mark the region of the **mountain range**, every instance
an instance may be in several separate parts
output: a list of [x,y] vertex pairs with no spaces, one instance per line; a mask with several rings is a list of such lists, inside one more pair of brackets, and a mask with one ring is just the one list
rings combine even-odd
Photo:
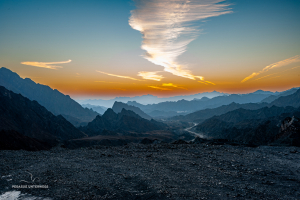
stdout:
[[[294,126],[298,128],[298,118],[300,118],[300,109],[299,105],[300,99],[300,88],[296,92],[290,95],[280,97],[272,102],[266,107],[254,110],[240,108],[218,116],[214,116],[204,121],[196,126],[196,130],[207,137],[227,139],[244,143],[249,143],[257,145],[276,144],[280,144],[280,142],[287,144],[289,140],[289,145],[298,144],[300,136],[299,129],[295,129],[285,130],[285,133],[280,133],[280,126],[284,121],[286,119],[293,119]],[[294,130],[294,134],[290,132]],[[293,140],[289,137],[295,138]],[[288,107],[283,107],[284,105]]]
[[123,109],[128,110],[130,110],[137,114],[141,117],[145,119],[150,120],[153,118],[151,117],[142,111],[140,108],[130,105],[120,102],[118,102],[116,101],[113,106],[112,109],[115,113],[120,113]]
[[[262,101],[258,103],[250,103],[242,104],[234,103],[234,102],[228,105],[224,105],[216,108],[212,108],[201,110],[185,115],[181,115],[170,118],[172,120],[188,121],[192,122],[196,122],[198,123],[216,115],[216,116],[241,108],[249,110],[256,110],[260,108],[266,107],[270,107],[274,105],[281,107],[288,106],[292,106],[296,108],[300,106],[299,102],[300,100],[299,93],[299,89],[294,88],[292,89],[281,93],[283,94],[278,96],[273,102],[267,103],[264,101]],[[288,95],[293,95],[291,96]]]
[[108,108],[103,106],[99,106],[88,104],[82,104],[80,105],[84,108],[88,108],[96,112],[97,112],[97,113],[102,115],[107,109]]
[[148,120],[141,117],[132,111],[131,110],[127,110],[123,108],[120,113],[115,113],[110,107],[102,116],[98,115],[95,119],[86,126],[78,128],[89,136],[102,135],[116,135],[118,134],[123,135],[127,135],[144,133],[149,131],[158,130],[163,130],[167,128],[165,124],[156,121],[152,119]]
[[299,88],[293,88],[288,90],[275,94],[276,95],[272,95],[262,100],[261,102],[270,103],[275,100],[279,98],[279,97],[286,96],[287,96],[296,92]]
[[171,111],[176,112],[180,115],[180,113],[186,113],[186,114],[197,111],[198,110],[202,110],[208,108],[216,108],[223,105],[227,105],[234,102],[237,103],[241,104],[250,103],[258,103],[262,101],[264,99],[270,96],[272,94],[269,92],[264,93],[263,91],[259,93],[256,92],[248,94],[233,94],[226,96],[218,96],[210,99],[206,97],[200,98],[202,99],[197,99],[190,101],[185,100],[181,100],[174,102],[164,102],[156,104],[152,104],[144,105],[138,103],[134,101],[130,101],[126,104],[132,105],[138,107],[146,113],[149,114],[154,111],[162,111],[167,112]]
[[82,122],[88,122],[93,120],[97,115],[97,113],[87,108],[84,108],[78,103],[72,99],[67,95],[62,94],[62,93],[55,89],[54,90],[48,86],[35,83],[35,82],[28,78],[22,79],[18,74],[13,72],[6,68],[2,67],[0,70],[0,85],[16,93],[18,93],[31,100],[35,100],[44,107],[55,115],[62,115],[71,122],[78,127]]
[[[144,105],[135,101],[130,101],[126,103],[115,101],[111,108],[86,104],[84,108],[68,96],[45,85],[38,84],[27,78],[23,79],[17,74],[5,68],[0,68],[0,149],[46,150],[61,144],[74,146],[87,145],[97,145],[106,143],[123,144],[132,141],[136,142],[147,137],[154,139],[159,138],[168,141],[182,137],[191,140],[193,131],[197,131],[207,138],[218,139],[225,139],[239,143],[255,145],[291,145],[300,146],[300,88],[295,88],[282,92],[272,92],[259,90],[253,93],[245,94],[235,94],[227,95],[214,92],[215,97],[209,98],[203,95],[201,99],[170,101]],[[199,123],[193,127],[190,126],[195,122]],[[108,141],[113,138],[114,142]]]
[[262,108],[268,105],[267,103],[252,103],[242,104],[234,103],[234,102],[228,105],[224,105],[216,108],[212,108],[201,110],[185,115],[176,116],[169,119],[174,120],[176,120],[194,122],[199,123],[209,118],[227,113],[227,112],[242,108],[244,109],[251,110],[255,110],[261,108]]
[[150,95],[146,95],[131,97],[117,97],[113,99],[108,100],[98,99],[78,100],[79,103],[82,104],[101,105],[100,106],[110,107],[111,108],[116,101],[125,103],[129,101],[135,101],[139,103],[144,105],[151,104],[156,104],[162,102],[169,101],[188,100],[199,99],[203,97],[214,98],[212,97],[227,95],[229,94],[223,93],[222,93],[216,91],[210,92],[201,93],[190,95],[184,95],[171,97],[165,98],[160,98],[156,96]]

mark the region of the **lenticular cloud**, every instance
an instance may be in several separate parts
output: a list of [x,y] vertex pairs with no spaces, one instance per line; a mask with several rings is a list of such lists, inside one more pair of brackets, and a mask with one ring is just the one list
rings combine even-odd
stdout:
[[151,62],[157,65],[163,66],[165,71],[169,72],[175,75],[195,80],[198,79],[203,80],[203,76],[195,76],[188,70],[177,62],[177,57],[186,51],[187,45],[196,38],[199,27],[193,24],[193,22],[206,19],[207,18],[226,14],[231,12],[227,4],[222,3],[224,0],[136,0],[136,9],[131,11],[131,16],[129,20],[129,23],[132,28],[139,31],[143,34],[143,43],[141,48],[146,51],[144,57]]

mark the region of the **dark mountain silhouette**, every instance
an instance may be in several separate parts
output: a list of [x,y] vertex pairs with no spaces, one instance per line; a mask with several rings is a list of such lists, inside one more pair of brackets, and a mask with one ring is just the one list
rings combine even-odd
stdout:
[[292,106],[296,108],[300,107],[300,89],[297,90],[297,91],[292,94],[291,94],[287,96],[282,96],[270,103],[270,105],[280,106],[281,107],[288,106]]
[[227,112],[235,110],[241,108],[251,110],[255,110],[264,107],[268,105],[267,103],[263,103],[257,104],[253,103],[243,104],[232,103],[228,105],[224,105],[217,108],[210,109],[206,109],[198,111],[188,114],[184,116],[181,115],[179,116],[172,117],[171,120],[178,120],[183,121],[196,122],[198,123],[204,121],[204,120],[209,118],[227,113]]
[[241,104],[250,103],[258,103],[262,100],[269,96],[270,96],[271,92],[263,93],[265,92],[258,92],[258,94],[256,93],[244,94],[232,94],[228,96],[218,96],[211,99],[203,98],[205,99],[196,99],[191,101],[181,100],[174,102],[164,102],[156,104],[153,104],[143,105],[136,102],[132,102],[132,101],[127,102],[128,105],[132,105],[138,107],[142,110],[147,113],[149,113],[155,110],[168,111],[174,111],[179,113],[182,112],[189,113],[208,108],[215,108],[219,107],[223,105],[227,105],[234,102],[237,103]]
[[279,107],[273,106],[271,107],[266,107],[256,110],[238,109],[219,116],[215,116],[206,120],[198,125],[197,124],[196,130],[202,133],[208,137],[215,138],[226,139],[236,141],[247,144],[264,145],[269,144],[276,139],[277,134],[279,133],[279,129],[278,124],[280,124],[280,121],[289,116],[294,116],[298,112],[296,108],[292,107]]
[[[20,138],[20,134],[37,140],[41,143],[47,144],[49,146],[54,146],[63,141],[78,138],[84,137],[85,136],[82,132],[77,129],[61,115],[55,116],[44,107],[40,105],[37,101],[32,101],[27,98],[22,96],[21,94],[17,94],[7,89],[0,85],[0,131],[4,129],[3,137],[10,141],[13,137]],[[7,137],[7,132],[13,131],[11,137]],[[25,141],[30,139],[26,138]]]
[[153,118],[151,117],[145,113],[139,108],[134,106],[125,104],[126,103],[118,102],[116,101],[113,106],[112,109],[115,113],[119,113],[123,110],[121,109],[130,110],[137,114],[141,117],[145,119],[150,120]]
[[128,134],[131,132],[138,133],[144,133],[148,131],[158,130],[162,130],[166,128],[165,124],[158,122],[152,119],[150,121],[143,118],[138,115],[132,111],[123,108],[120,113],[115,113],[110,107],[102,116],[98,115],[92,122],[88,123],[88,125],[84,127],[80,127],[80,130],[84,131],[87,135],[91,136],[100,135],[106,134],[105,130],[113,131],[113,133],[117,132],[124,135]]
[[[6,88],[16,93],[18,93],[32,100],[36,100],[40,104],[55,115],[64,115],[64,117],[68,119],[70,115],[70,121],[74,121],[74,118],[77,118],[79,122],[88,122],[93,120],[97,115],[97,113],[89,109],[83,107],[75,101],[68,96],[61,93],[57,89],[52,89],[48,86],[35,83],[35,82],[28,78],[22,79],[18,74],[13,72],[3,67],[0,70],[0,84]],[[76,122],[74,125],[78,125]]]

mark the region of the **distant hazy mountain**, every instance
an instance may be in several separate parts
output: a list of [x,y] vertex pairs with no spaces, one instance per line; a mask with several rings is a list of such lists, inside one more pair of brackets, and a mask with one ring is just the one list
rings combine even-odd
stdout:
[[176,116],[180,113],[178,113],[174,111],[165,111],[159,110],[155,110],[150,112],[147,114],[154,118],[167,118],[175,116]]
[[296,92],[299,88],[294,88],[290,89],[286,91],[275,94],[268,97],[262,100],[261,102],[270,103],[275,100],[282,96],[287,96],[292,94]]
[[68,96],[61,93],[57,89],[52,90],[49,86],[37,84],[28,78],[22,79],[18,74],[13,72],[8,69],[2,67],[0,70],[0,84],[13,92],[21,94],[31,100],[35,100],[44,107],[55,115],[60,115],[58,114],[64,115],[65,118],[77,119],[81,122],[88,122],[93,120],[98,114],[89,109],[83,107],[75,101]]
[[196,130],[202,133],[208,137],[214,138],[218,138],[227,139],[240,142],[242,143],[260,145],[264,145],[272,143],[276,140],[276,136],[279,134],[279,130],[280,122],[287,117],[291,117],[295,115],[299,115],[300,110],[293,107],[279,107],[274,106],[270,107],[266,107],[256,110],[238,109],[219,116],[215,116],[206,120],[198,125],[197,124]]
[[282,96],[270,103],[270,105],[280,106],[281,107],[288,106],[292,106],[296,108],[298,108],[300,105],[300,89],[297,90],[297,91],[291,94],[286,96]]
[[[110,107],[102,116],[98,115],[92,122],[88,123],[88,126],[78,128],[87,134],[87,135],[92,136],[99,135],[114,134],[118,133],[121,134],[140,133],[144,133],[148,131],[158,130],[162,130],[166,128],[165,124],[158,122],[154,120],[147,120],[141,117],[132,111],[128,110],[122,109],[120,113],[115,113]],[[110,130],[112,132],[106,132]]]
[[261,94],[272,95],[276,95],[281,93],[279,92],[274,92],[268,91],[258,90],[252,93],[253,94]]
[[227,112],[235,110],[241,108],[249,110],[256,110],[267,106],[269,104],[265,103],[259,103],[261,104],[252,103],[242,104],[232,103],[228,105],[224,105],[216,108],[210,109],[206,109],[194,112],[183,116],[183,115],[172,117],[171,120],[178,120],[183,121],[196,122],[198,123],[204,121],[204,120],[209,118],[227,113]]
[[102,115],[107,109],[108,108],[103,106],[99,106],[88,104],[82,104],[81,103],[82,107],[91,109],[96,112]]
[[[22,96],[21,94],[17,94],[1,86],[0,87],[0,131],[3,130],[0,136],[6,138],[0,138],[0,140],[11,140],[14,138],[17,140],[16,143],[21,142],[20,140],[24,139],[26,141],[36,143],[41,143],[46,147],[50,147],[55,145],[62,141],[71,139],[80,138],[85,136],[82,132],[77,129],[61,115],[55,116],[44,107],[40,105],[37,101],[32,101],[27,98]],[[21,134],[28,137],[19,136]],[[29,139],[34,137],[34,140]],[[13,141],[6,141],[11,142]]]
[[[252,103],[242,104],[232,103],[228,105],[224,105],[216,108],[200,110],[186,115],[181,115],[170,118],[173,120],[187,121],[194,122],[201,122],[204,120],[214,116],[215,115],[217,116],[236,109],[242,108],[250,110],[254,110],[265,107],[269,107],[273,105],[280,106],[280,107],[291,106],[295,107],[300,106],[299,104],[300,100],[299,93],[295,93],[299,90],[295,88],[288,90],[281,93],[277,93],[275,100],[280,98],[281,97],[285,97],[280,100],[274,101],[274,103],[269,104],[263,101],[268,101],[274,97],[274,95],[272,95],[266,98],[262,101],[263,103]],[[263,93],[260,90],[259,93]],[[258,91],[254,93],[258,94]],[[294,94],[292,95],[289,94]]]
[[123,109],[128,110],[130,110],[137,114],[141,117],[145,119],[150,120],[153,118],[151,117],[145,113],[139,108],[134,106],[125,104],[126,103],[118,102],[116,101],[113,106],[112,109],[115,113],[120,113]]
[[147,105],[148,104],[154,104],[167,101],[176,101],[184,99],[184,100],[188,100],[199,99],[203,97],[214,98],[212,97],[227,95],[226,93],[222,93],[214,91],[212,92],[208,92],[191,95],[187,95],[177,96],[165,98],[161,98],[151,95],[147,95],[132,97],[117,97],[113,99],[108,100],[96,99],[90,99],[81,101],[77,101],[83,104],[87,104],[98,105],[108,107],[112,107],[115,101],[121,102],[125,103],[129,101],[135,101],[141,104]]
[[178,115],[186,113],[186,114],[197,111],[198,110],[202,110],[208,108],[215,108],[219,107],[223,105],[227,105],[234,102],[237,103],[241,104],[250,103],[257,103],[269,96],[272,93],[268,92],[264,93],[263,91],[259,91],[257,95],[257,92],[256,92],[248,94],[233,94],[226,96],[218,96],[211,99],[204,97],[203,98],[190,101],[182,100],[175,102],[161,102],[163,103],[153,104],[143,105],[133,101],[127,102],[127,104],[132,105],[138,107],[142,110],[147,113],[149,113],[155,110],[162,111],[174,111],[178,113]]

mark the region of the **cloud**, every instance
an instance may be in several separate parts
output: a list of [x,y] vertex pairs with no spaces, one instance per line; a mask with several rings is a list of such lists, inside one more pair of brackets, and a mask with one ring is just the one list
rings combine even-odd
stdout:
[[242,83],[247,81],[252,78],[259,75],[260,74],[268,71],[272,69],[280,67],[285,66],[292,63],[299,62],[300,60],[300,56],[298,55],[295,56],[281,61],[280,61],[267,66],[260,71],[258,72],[253,72],[252,74],[245,78],[241,81]]
[[152,72],[140,71],[142,72],[138,72],[138,76],[140,76],[144,79],[152,80],[157,81],[161,81],[164,77],[161,75],[156,74],[159,72]]
[[165,90],[173,90],[169,88],[164,88],[156,86],[147,86],[154,89]]
[[163,83],[162,86],[167,87],[173,87],[181,89],[183,89],[188,90],[186,88],[176,85],[172,83]]
[[70,60],[66,61],[56,62],[37,62],[31,61],[21,62],[21,64],[32,66],[44,68],[51,69],[55,69],[55,70],[59,68],[63,68],[61,66],[57,66],[54,64],[62,64],[69,63],[72,61]]
[[281,73],[279,74],[282,74],[284,72],[299,68],[300,66],[296,66],[298,67],[294,67],[290,69],[289,69],[279,72],[271,74],[258,78],[253,81],[255,81],[265,78],[266,78],[273,75]]
[[192,74],[192,72],[182,65],[177,62],[177,57],[186,51],[187,45],[194,40],[197,36],[199,29],[193,22],[206,19],[212,17],[226,14],[231,12],[227,4],[222,4],[223,0],[201,0],[203,1],[195,0],[136,0],[136,9],[131,11],[131,16],[129,20],[129,23],[132,28],[141,32],[143,36],[143,43],[141,48],[146,51],[144,58],[157,65],[164,66],[164,71],[172,73],[174,75],[194,80],[198,79],[203,80],[205,79],[201,76],[196,76]]
[[136,79],[128,76],[124,76],[112,74],[100,71],[96,70],[97,72],[105,74],[111,76],[122,78],[134,80],[139,81],[144,81],[142,80]]
[[217,85],[215,83],[208,81],[206,81],[202,80],[197,82],[202,83],[206,85],[212,84],[210,85]]

